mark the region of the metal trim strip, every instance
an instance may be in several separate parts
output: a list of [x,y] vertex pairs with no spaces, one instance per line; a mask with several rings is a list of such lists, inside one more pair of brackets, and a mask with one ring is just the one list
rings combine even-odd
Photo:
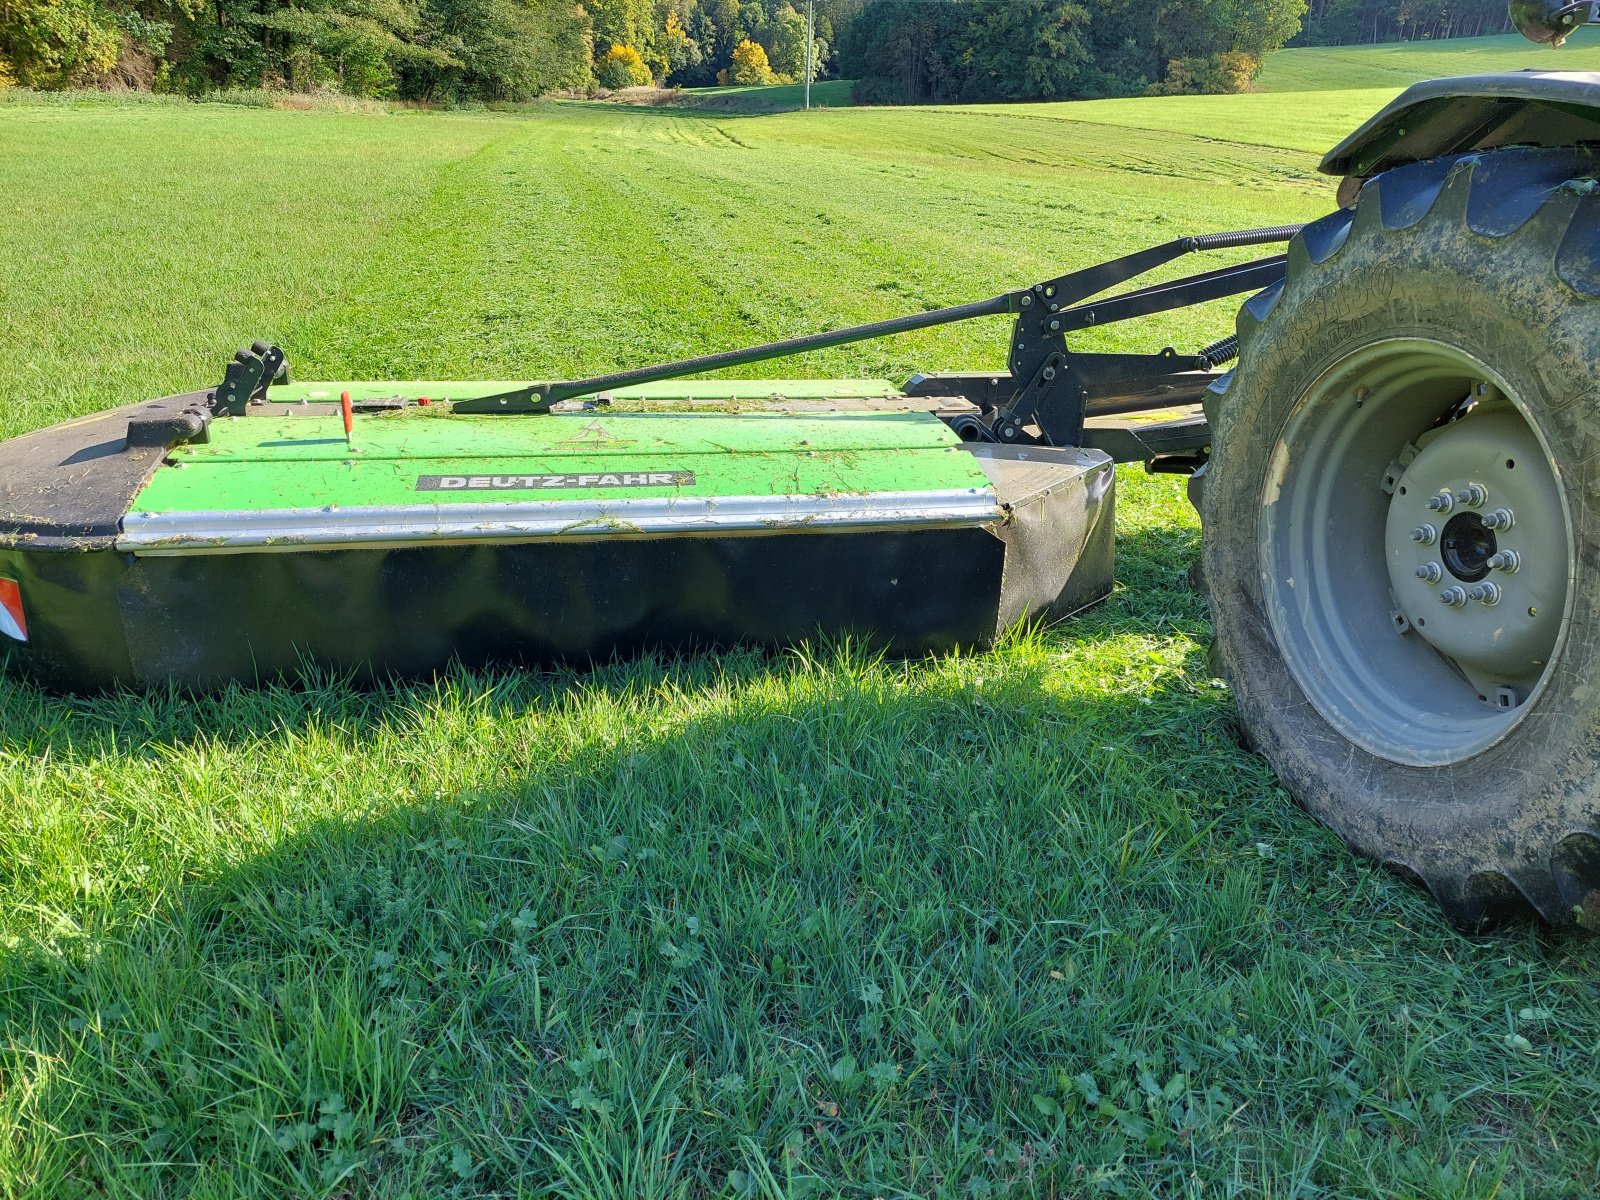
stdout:
[[631,498],[604,501],[578,500],[236,511],[129,513],[115,549],[148,556],[228,552],[284,552],[308,549],[369,548],[478,542],[565,542],[573,540],[779,534],[798,531],[853,532],[888,529],[973,527],[998,522],[1003,513],[993,490],[978,488],[921,492],[889,492],[858,495]]

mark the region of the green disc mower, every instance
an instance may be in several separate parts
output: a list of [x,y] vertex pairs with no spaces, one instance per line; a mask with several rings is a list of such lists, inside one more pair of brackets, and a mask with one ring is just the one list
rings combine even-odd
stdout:
[[[1600,150],[1600,75],[1529,70],[1416,84],[1327,154],[1321,169],[1339,179],[1336,210],[1313,224],[1190,236],[970,304],[588,379],[551,382],[303,382],[291,379],[282,349],[261,342],[237,354],[216,386],[67,422],[0,444],[0,643],[10,668],[56,691],[290,679],[310,666],[372,679],[496,661],[588,661],[647,648],[793,643],[821,632],[856,637],[904,655],[982,647],[1017,622],[1059,620],[1107,595],[1113,582],[1113,463],[1185,474],[1203,523],[1202,581],[1215,619],[1215,668],[1232,683],[1245,733],[1298,800],[1360,851],[1424,883],[1454,922],[1471,927],[1528,908],[1553,923],[1600,916]],[[811,350],[1002,313],[1014,322],[1008,361],[991,373],[917,375],[908,381],[694,381],[692,377]],[[1090,353],[1071,348],[1078,331],[1230,296],[1245,297],[1234,332],[1188,352]],[[1535,40],[1557,43],[1596,17],[1592,1],[1516,0],[1512,17]],[[1141,287],[1141,276],[1191,254],[1261,246],[1266,255]]]

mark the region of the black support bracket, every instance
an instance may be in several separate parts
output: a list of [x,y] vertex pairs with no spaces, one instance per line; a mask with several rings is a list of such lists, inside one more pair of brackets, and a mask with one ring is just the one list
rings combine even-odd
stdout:
[[211,409],[215,415],[244,416],[249,405],[265,403],[268,387],[281,377],[286,379],[287,365],[284,352],[278,347],[258,340],[248,349],[238,350],[226,369],[224,379],[214,392]]

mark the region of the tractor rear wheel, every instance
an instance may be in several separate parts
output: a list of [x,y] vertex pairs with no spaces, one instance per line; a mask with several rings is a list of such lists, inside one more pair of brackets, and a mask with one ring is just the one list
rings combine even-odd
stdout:
[[1287,280],[1248,302],[1239,316],[1240,363],[1211,405],[1215,450],[1203,486],[1204,570],[1215,623],[1215,660],[1232,683],[1246,735],[1301,804],[1359,851],[1424,882],[1454,923],[1472,928],[1529,906],[1549,922],[1600,921],[1600,206],[1592,159],[1571,150],[1505,150],[1429,161],[1385,172],[1365,185],[1356,204],[1309,226],[1291,244]]

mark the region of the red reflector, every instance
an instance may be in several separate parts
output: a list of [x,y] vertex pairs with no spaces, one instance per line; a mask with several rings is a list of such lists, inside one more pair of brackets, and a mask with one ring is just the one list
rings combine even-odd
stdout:
[[26,642],[28,638],[27,627],[19,586],[16,581],[6,578],[0,577],[0,633],[18,641]]

